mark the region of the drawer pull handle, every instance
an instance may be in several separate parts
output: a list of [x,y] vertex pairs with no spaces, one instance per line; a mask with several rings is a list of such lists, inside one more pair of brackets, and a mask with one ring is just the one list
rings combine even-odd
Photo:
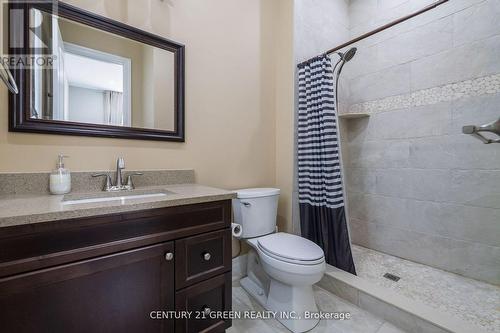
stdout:
[[202,309],[203,314],[206,316],[211,315],[209,314],[213,311],[207,306],[204,306]]
[[168,251],[165,255],[165,259],[168,261],[171,261],[174,257],[173,253],[169,252]]
[[209,261],[211,258],[211,254],[207,252],[206,251],[203,255],[203,258],[205,261]]
[[250,207],[251,205],[251,203],[247,202],[242,202],[240,203],[246,207]]

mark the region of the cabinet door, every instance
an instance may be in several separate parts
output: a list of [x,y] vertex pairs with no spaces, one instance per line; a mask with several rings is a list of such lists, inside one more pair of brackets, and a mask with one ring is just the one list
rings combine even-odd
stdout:
[[69,332],[75,333],[121,332],[173,332],[174,324],[172,320],[159,320],[151,319],[151,312],[174,310],[174,261],[165,259],[165,254],[174,250],[173,242],[168,242],[59,266],[0,279],[0,315],[1,331],[17,333],[28,332],[46,333]]
[[178,319],[176,323],[176,333],[219,333],[224,331],[231,326],[231,319],[224,319],[224,313],[228,314],[231,309],[231,273],[229,272],[199,283],[176,292],[176,311],[179,313],[186,312],[191,314],[191,319]]

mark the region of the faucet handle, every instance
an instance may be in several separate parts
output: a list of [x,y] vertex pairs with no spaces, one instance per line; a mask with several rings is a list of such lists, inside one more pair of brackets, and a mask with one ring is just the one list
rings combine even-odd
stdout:
[[130,174],[129,174],[127,178],[127,187],[132,190],[133,189],[136,187],[134,186],[132,176],[140,176],[144,174],[140,172],[135,172]]
[[112,186],[111,177],[109,174],[103,173],[99,173],[97,174],[93,174],[92,177],[106,177],[106,181],[104,187],[103,186],[103,191],[110,191],[110,190]]

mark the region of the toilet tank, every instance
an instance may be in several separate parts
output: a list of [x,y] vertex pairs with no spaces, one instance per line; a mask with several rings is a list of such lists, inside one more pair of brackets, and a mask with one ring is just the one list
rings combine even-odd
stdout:
[[236,190],[237,199],[233,199],[232,203],[234,218],[234,223],[242,225],[242,233],[241,238],[252,238],[257,237],[275,232],[277,213],[278,201],[280,190],[273,188],[251,188],[247,189]]

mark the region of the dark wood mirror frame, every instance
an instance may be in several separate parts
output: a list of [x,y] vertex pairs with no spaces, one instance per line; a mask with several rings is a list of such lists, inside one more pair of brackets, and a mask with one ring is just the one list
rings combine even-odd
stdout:
[[[13,76],[19,87],[19,94],[10,94],[9,103],[9,132],[24,132],[118,138],[185,142],[184,117],[184,45],[172,41],[113,20],[55,0],[51,2],[44,1],[36,2],[9,2],[9,9],[24,9],[24,22],[29,22],[29,13],[32,8],[53,14],[56,7],[58,16],[114,34],[173,52],[175,68],[174,72],[175,82],[174,86],[175,106],[175,126],[174,131],[105,125],[80,123],[64,121],[30,119],[30,102],[32,92],[30,88],[30,70],[19,66],[13,70]],[[32,54],[28,44],[21,48],[12,48],[10,45],[18,45],[15,39],[20,37],[28,41],[29,27],[25,23],[23,27],[9,32],[9,54],[14,55],[23,55]]]

